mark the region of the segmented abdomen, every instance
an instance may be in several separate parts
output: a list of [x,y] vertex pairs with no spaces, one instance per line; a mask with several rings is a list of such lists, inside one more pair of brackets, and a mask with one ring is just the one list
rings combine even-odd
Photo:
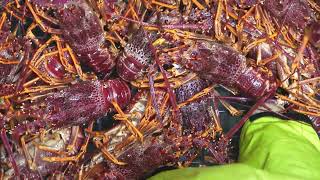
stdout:
[[138,32],[134,33],[130,40],[124,49],[124,50],[123,54],[119,57],[117,64],[117,71],[119,75],[123,80],[127,81],[131,81],[136,79],[142,76],[145,70],[151,63],[154,57],[154,48],[149,39],[147,34],[141,28]]
[[99,18],[91,8],[85,1],[79,1],[79,3],[74,3],[66,4],[66,7],[59,14],[58,18],[61,24],[61,27],[63,32],[63,36],[67,43],[69,43],[72,48],[79,58],[81,62],[87,65],[96,73],[104,75],[109,75],[115,65],[115,59],[110,53],[105,43],[104,32],[103,28],[99,20]]

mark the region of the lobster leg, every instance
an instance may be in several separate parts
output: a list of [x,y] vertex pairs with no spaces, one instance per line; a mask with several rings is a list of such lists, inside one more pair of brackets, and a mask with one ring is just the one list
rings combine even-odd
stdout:
[[218,4],[217,11],[215,17],[214,23],[215,37],[219,40],[220,40],[224,39],[224,35],[222,33],[221,21],[222,11],[222,0],[218,0]]
[[26,160],[27,163],[30,169],[34,170],[36,167],[37,166],[33,163],[34,161],[32,159],[30,154],[27,148],[27,147],[25,139],[26,136],[24,134],[20,139],[22,150],[25,156]]
[[[275,45],[276,49],[280,50],[280,51],[288,57],[291,58],[291,55],[286,52],[278,43],[278,40],[274,42],[273,38],[277,39],[278,35],[280,34],[282,29],[283,29],[284,21],[282,23],[280,27],[279,29],[278,27],[278,32],[275,32],[275,28],[270,24],[272,24],[270,19],[267,18],[267,17],[260,6],[257,6],[257,8],[263,18],[262,18],[265,29],[266,32],[261,32],[263,37],[265,37],[265,40],[262,40],[263,42],[266,41],[271,43]],[[250,27],[251,28],[258,29],[252,23],[245,19],[244,18],[244,23]],[[247,47],[253,48],[253,46],[255,46],[254,42],[244,47],[243,51],[246,52],[247,50],[245,49],[250,49]],[[290,46],[290,42],[289,45],[287,46]]]
[[[263,24],[265,27],[266,33],[269,35],[271,35],[274,30],[274,28],[273,28],[271,19],[267,16],[265,11],[264,11],[260,5],[257,5],[256,8],[256,10],[259,15],[260,18],[261,16],[261,23],[259,24]],[[257,20],[260,21],[260,19]],[[245,22],[248,23],[248,21]]]
[[[61,39],[59,38],[58,37],[56,42],[59,54],[59,58],[62,64],[66,70],[67,71],[71,73],[75,73],[77,72],[75,68],[71,65],[70,64],[64,56],[64,49],[62,48]],[[65,49],[67,50],[70,55],[71,53],[71,52],[69,48]]]
[[36,100],[36,99],[50,95],[50,92],[47,91],[49,91],[57,89],[61,89],[67,87],[66,85],[53,85],[49,86],[43,85],[44,86],[30,87],[31,88],[25,87],[23,91],[20,92],[20,95],[28,94],[27,95],[26,97],[22,96],[21,95],[17,101],[19,103],[29,100]]
[[238,30],[240,32],[244,31],[243,30],[243,21],[245,21],[246,17],[247,19],[249,15],[250,16],[253,12],[255,10],[256,6],[251,7],[242,17],[241,16],[238,22],[237,28],[238,27],[239,27]]
[[222,130],[219,112],[218,105],[218,99],[215,95],[211,95],[213,99],[213,109],[210,105],[209,108],[209,114],[211,114],[211,116],[213,119],[215,123],[213,123],[217,126],[214,129],[218,132],[222,132]]
[[[155,112],[153,106],[152,98],[149,98],[144,115],[144,117],[141,121],[140,125],[137,127],[143,132],[147,131],[147,129],[146,129],[150,122],[153,121],[151,118],[155,115]],[[167,92],[166,95],[164,97],[163,101],[159,110],[160,111],[159,114],[160,117],[164,117],[163,116],[166,111],[167,107],[167,103],[169,102],[170,98],[169,94]],[[162,122],[157,119],[158,120],[154,120],[160,125],[162,126],[163,125]]]
[[66,148],[66,151],[64,151],[53,149],[49,147],[41,145],[39,145],[36,147],[40,150],[46,151],[52,153],[62,156],[66,156],[71,153],[74,153],[78,150],[76,149],[75,149],[77,138],[79,137],[80,131],[79,133],[80,128],[79,126],[76,126],[72,127],[72,132],[70,142],[72,142],[68,144]]
[[75,126],[73,127],[72,128],[72,133],[70,142],[66,148],[67,150],[67,152],[76,152],[76,149],[75,149],[78,138],[78,137],[80,134],[80,128],[79,126]]
[[6,110],[10,108],[11,104],[8,98],[6,97],[0,97],[0,110]]
[[307,0],[310,6],[317,11],[320,12],[320,6],[313,0]]
[[2,125],[4,124],[4,118],[1,113],[0,115],[0,137],[4,146],[4,147],[7,152],[9,158],[9,162],[10,161],[15,173],[15,175],[19,180],[20,178],[20,171],[14,158],[13,155],[12,149],[9,143],[8,136],[7,138],[6,131]]
[[29,69],[28,67],[30,63],[31,46],[31,42],[29,42],[25,44],[25,51],[24,56],[22,60],[19,64],[20,67],[18,67],[22,69],[21,70],[20,76],[16,83],[15,94],[15,95],[23,89],[23,85],[27,78],[28,73]]
[[280,53],[275,53],[277,54],[273,55],[270,57],[264,59],[258,60],[260,61],[257,60],[258,65],[260,65],[264,66],[269,63],[276,60],[278,57],[279,59]]
[[130,131],[132,131],[133,134],[137,135],[137,137],[141,140],[139,141],[143,142],[143,135],[132,123],[128,118],[126,115],[121,109],[117,102],[113,101],[112,102],[112,103],[115,109],[122,118],[117,119],[119,120],[123,120],[126,124],[128,127]]
[[308,115],[316,116],[320,116],[320,113],[316,110],[319,109],[319,104],[318,106],[317,102],[309,102],[309,105],[307,105],[296,100],[291,99],[279,94],[276,94],[276,97],[283,100],[293,104],[295,106],[297,106],[306,110],[303,110],[295,108],[291,109],[293,110],[300,113]]
[[[120,165],[125,165],[126,163],[120,161],[106,149],[105,144],[106,143],[107,143],[109,138],[108,137],[106,134],[99,132],[98,132],[86,131],[91,134],[95,137],[99,137],[99,139],[95,138],[94,137],[93,141],[96,147],[100,149],[102,153],[105,157],[107,159],[108,159],[114,163]],[[98,140],[101,139],[102,139],[102,143]]]
[[86,80],[93,80],[98,78],[93,74],[87,74],[83,73],[82,69],[81,68],[80,63],[77,59],[74,53],[68,44],[66,44],[66,47],[70,55],[73,62],[78,75],[81,77],[79,78],[85,81]]
[[98,141],[94,141],[96,146],[99,148],[100,148],[100,149],[105,157],[110,160],[114,163],[120,165],[125,165],[126,163],[120,161],[110,153],[106,149],[102,143]]
[[200,92],[194,95],[194,96],[183,102],[178,105],[178,108],[180,108],[184,106],[185,106],[191,102],[192,102],[204,96],[209,94],[210,93],[211,93],[214,88],[214,86],[210,86],[210,87],[204,89]]
[[[237,116],[241,114],[242,113],[227,102],[225,100],[219,99],[219,100],[224,107],[229,111],[232,116]],[[212,92],[216,95],[214,96],[217,96],[221,97],[219,93],[218,92],[214,90],[214,92]]]
[[18,8],[20,8],[21,4],[20,6],[19,0],[15,0],[16,6]]
[[273,89],[258,100],[250,109],[242,118],[239,122],[228,131],[225,137],[227,140],[233,137],[233,136],[244,124],[254,112],[260,106],[274,93],[275,88],[273,88]]
[[177,6],[164,3],[159,1],[153,0],[150,2],[155,5],[156,5],[170,9],[177,9]]
[[302,43],[294,60],[293,61],[291,66],[292,72],[296,71],[299,67],[300,65],[300,61],[303,57],[304,52],[306,48],[307,44],[309,41],[311,34],[312,33],[308,32],[304,35]]
[[3,8],[10,14],[10,17],[12,17],[12,16],[19,20],[20,22],[24,22],[24,17],[21,17],[12,10],[8,8],[11,6],[12,6],[13,2],[9,3]]
[[[178,103],[178,108],[180,108],[198,99],[211,93],[213,93],[216,95],[214,96],[219,96],[218,91],[217,93],[214,89],[214,86],[210,86],[210,87],[204,89],[200,92],[194,95],[194,96],[187,100],[179,104]],[[236,109],[224,100],[220,99],[219,101],[223,104],[222,105],[234,116],[242,114]]]
[[105,147],[105,143],[107,143],[109,138],[108,139],[107,135],[101,132],[98,132],[86,131],[91,134],[95,137],[100,137],[98,138],[102,139],[102,143],[96,138],[93,139],[93,141],[96,147],[100,149],[102,153],[105,157],[107,159],[108,159],[114,163],[120,165],[124,165],[127,163],[121,162],[113,155],[109,152],[108,151]]
[[173,113],[174,119],[176,118],[178,111],[177,103],[176,98],[176,96],[175,96],[171,87],[168,79],[166,75],[166,73],[158,57],[158,55],[159,54],[155,53],[155,61],[158,66],[159,67],[161,72],[163,76],[167,91],[167,92],[169,95],[171,104],[173,107]]
[[[152,104],[152,100],[150,96],[146,105],[146,106],[143,117],[141,120],[141,121],[137,127],[141,133],[142,132],[145,135],[147,135],[147,133],[154,130],[154,128],[158,128],[164,125],[157,119],[151,119],[155,116],[155,112]],[[131,135],[119,144],[117,145],[115,149],[121,149],[125,147],[129,144],[135,141],[136,137],[133,135]],[[160,117],[162,117],[168,108],[167,109],[167,105],[169,101],[169,96],[167,93],[164,97],[163,101],[161,102],[160,113]]]
[[40,145],[39,145],[36,147],[40,150],[46,151],[52,153],[56,154],[61,156],[66,155],[69,153],[67,152],[66,152],[58,150],[53,149],[46,146]]
[[149,78],[149,82],[150,90],[151,100],[156,113],[156,116],[159,121],[161,120],[160,117],[160,113],[158,105],[158,103],[156,102],[154,82],[153,78],[154,70],[154,65],[152,65],[149,70],[148,76]]
[[[91,136],[92,135],[88,134],[85,139],[84,142],[81,147],[77,155],[66,157],[43,157],[44,162],[45,161],[52,162],[66,162],[71,161],[78,162],[83,156],[86,153],[88,144],[91,137]],[[91,122],[88,127],[87,131],[91,132],[93,127],[93,123],[95,122]]]
[[128,11],[130,11],[132,16],[133,17],[137,20],[140,20],[138,15],[132,4],[134,3],[132,1],[130,4],[129,2],[129,7]]
[[[195,78],[197,75],[193,73],[190,73],[185,76],[179,77],[182,75],[180,75],[169,77],[168,82],[169,80],[171,87],[172,85],[174,89],[175,88],[179,87],[189,81]],[[144,79],[142,80],[131,81],[131,85],[138,88],[148,88],[150,87],[149,82],[149,80]],[[165,83],[166,82],[156,82],[155,84],[154,82],[154,87],[159,88],[165,88],[167,87]],[[164,79],[163,76],[157,76],[153,79],[158,81]]]
[[0,64],[8,64],[6,65],[15,64],[19,64],[19,60],[9,60],[1,58],[0,59]]
[[35,8],[34,9],[35,13],[42,18],[50,22],[51,23],[56,25],[60,23],[55,19],[46,15],[42,10]]
[[38,65],[35,63],[38,61],[36,61],[40,56],[45,49],[53,42],[57,40],[57,36],[54,36],[52,37],[48,40],[41,46],[40,46],[34,54],[33,59],[32,57],[31,64],[33,64],[34,66]]
[[11,149],[11,147],[8,141],[7,135],[6,134],[5,129],[1,129],[0,131],[0,135],[2,140],[4,144],[4,146],[8,154],[10,161],[15,172],[15,176],[19,177],[18,178],[19,180],[20,175],[20,171],[13,157],[13,153]]
[[253,48],[264,42],[268,41],[270,38],[273,38],[277,36],[279,34],[275,33],[265,38],[258,39],[252,42],[246,46],[245,46],[243,50],[244,52],[248,52]]
[[0,30],[1,30],[3,26],[6,19],[7,15],[4,11],[1,16],[0,23]]
[[25,37],[26,35],[26,37],[31,39],[36,45],[38,47],[40,46],[40,42],[39,41],[36,37],[36,35],[31,31],[33,30],[39,25],[35,23],[33,23],[27,28],[26,33]]
[[191,0],[193,4],[194,4],[201,10],[205,9],[205,8],[201,3],[200,4],[198,0]]
[[41,29],[45,32],[51,33],[54,34],[61,34],[61,31],[58,29],[56,29],[49,27],[46,25],[44,23],[37,14],[35,10],[33,8],[29,1],[25,1],[25,2],[28,7],[34,18],[34,19]]

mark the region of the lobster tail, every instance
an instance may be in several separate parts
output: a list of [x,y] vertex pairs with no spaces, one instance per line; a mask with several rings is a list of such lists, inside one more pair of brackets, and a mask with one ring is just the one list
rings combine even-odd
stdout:
[[120,57],[117,64],[117,71],[119,75],[121,78],[122,79],[128,82],[134,80],[138,77],[139,77],[141,73],[141,69],[145,68],[144,67],[144,65],[140,63],[131,57],[127,57],[124,55]]
[[90,6],[86,2],[82,1],[73,4],[71,0],[70,4],[66,4],[67,8],[64,8],[60,13],[58,18],[61,23],[64,38],[66,41],[72,48],[78,56],[80,61],[84,64],[90,67],[94,72],[103,76],[108,76],[111,72],[115,64],[115,58],[111,54],[105,44],[104,31],[101,23],[98,17]]
[[126,46],[124,50],[124,52],[121,57],[120,55],[118,62],[117,63],[117,71],[119,75],[122,79],[126,81],[130,81],[134,80],[138,78],[142,75],[144,71],[151,63],[154,57],[155,53],[154,47],[153,46],[149,39],[147,34],[141,29],[133,35],[133,36]]
[[240,75],[235,83],[235,87],[240,91],[247,95],[247,96],[254,97],[261,97],[271,90],[275,83],[273,83],[268,79],[266,78],[254,68],[253,67],[249,67],[242,73]]
[[103,94],[105,99],[106,105],[106,107],[112,108],[112,102],[116,102],[122,108],[126,106],[130,101],[131,97],[131,92],[129,86],[123,81],[119,79],[112,79],[114,80],[110,80],[103,82]]
[[109,53],[107,48],[102,49],[98,50],[95,52],[82,55],[80,57],[83,63],[87,64],[95,73],[99,74],[104,77],[109,76],[113,69],[115,65],[115,58]]

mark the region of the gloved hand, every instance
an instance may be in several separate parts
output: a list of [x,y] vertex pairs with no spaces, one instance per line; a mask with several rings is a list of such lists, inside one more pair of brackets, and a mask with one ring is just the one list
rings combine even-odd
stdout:
[[320,179],[320,144],[318,136],[311,126],[305,123],[294,121],[289,121],[283,120],[273,117],[263,117],[252,122],[248,121],[244,126],[241,133],[240,142],[240,149],[238,163],[226,165],[201,168],[187,168],[168,171],[160,173],[150,178],[152,180],[168,179],[173,180],[183,179],[184,180],[194,180],[221,179],[225,180],[232,179],[279,179],[283,180],[288,179]]

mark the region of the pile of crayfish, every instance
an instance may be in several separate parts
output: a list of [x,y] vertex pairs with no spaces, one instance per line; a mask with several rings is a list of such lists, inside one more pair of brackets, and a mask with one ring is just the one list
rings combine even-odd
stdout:
[[[144,179],[163,168],[170,168],[224,164],[234,162],[235,153],[232,141],[249,117],[258,112],[271,112],[288,119],[287,112],[295,112],[309,117],[316,131],[320,134],[320,5],[318,1],[308,0],[150,0],[1,0],[0,5],[0,138],[0,179],[41,179],[46,178],[61,179]],[[227,118],[221,118],[223,113],[236,117],[240,120],[230,128],[224,128]]]

